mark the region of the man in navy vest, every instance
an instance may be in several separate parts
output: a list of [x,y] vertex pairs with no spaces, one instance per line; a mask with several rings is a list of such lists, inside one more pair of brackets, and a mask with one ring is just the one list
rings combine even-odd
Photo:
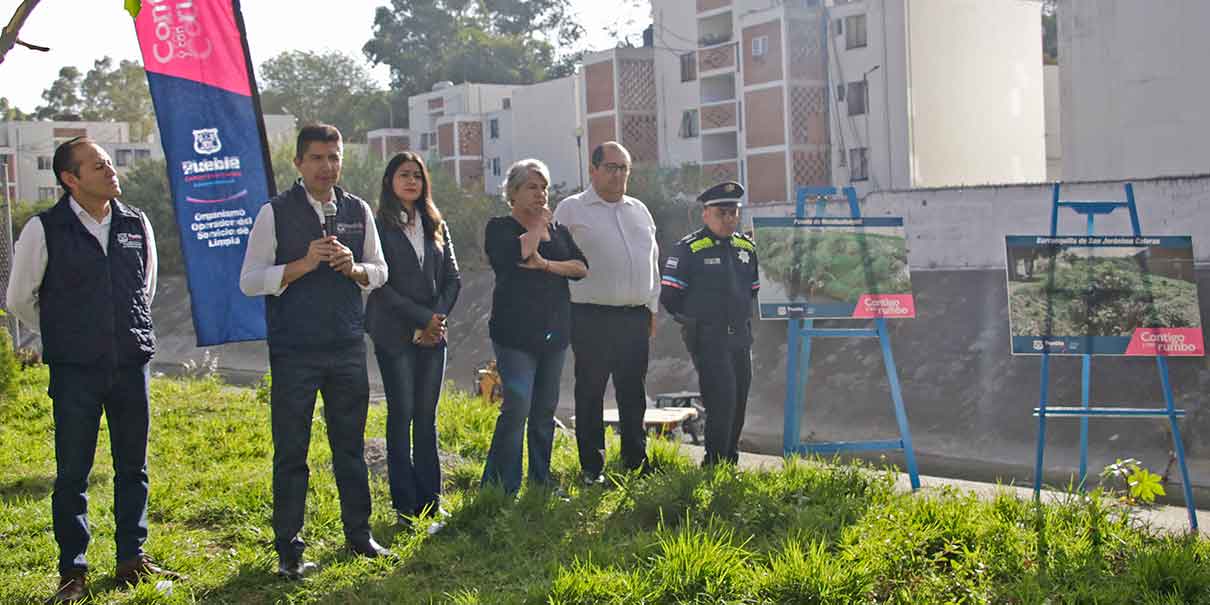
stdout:
[[298,536],[302,528],[309,474],[307,456],[317,391],[323,394],[323,409],[347,546],[356,554],[374,557],[390,554],[371,537],[369,522],[371,507],[368,477],[363,451],[369,392],[365,350],[363,294],[384,284],[388,273],[369,204],[336,186],[340,177],[343,148],[339,131],[330,125],[316,124],[303,127],[298,136],[294,162],[302,179],[261,208],[251,231],[240,280],[241,290],[248,296],[266,296],[266,304],[271,376],[271,412],[274,449],[273,472],[273,525],[280,576],[297,580],[316,566],[303,559],[304,541]]
[[109,156],[92,139],[78,136],[57,147],[51,165],[65,193],[53,207],[30,219],[17,242],[6,296],[10,312],[41,333],[43,359],[50,371],[48,393],[52,399],[55,428],[56,477],[52,498],[53,531],[59,548],[60,584],[50,603],[74,602],[86,597],[86,550],[91,537],[87,515],[87,485],[94,459],[101,415],[107,416],[114,469],[114,510],[118,584],[126,586],[154,573],[177,580],[180,576],[162,569],[148,558],[142,548],[148,533],[147,513],[148,499],[147,448],[149,425],[149,361],[156,349],[150,309],[156,282],[157,264],[153,231],[143,213],[116,200],[121,188]]

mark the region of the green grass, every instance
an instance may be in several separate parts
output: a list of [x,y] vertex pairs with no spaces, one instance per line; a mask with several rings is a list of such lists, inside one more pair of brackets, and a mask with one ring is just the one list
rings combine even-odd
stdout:
[[[1195,538],[1162,536],[1145,528],[1103,500],[1077,497],[1041,509],[1005,493],[990,502],[950,489],[915,495],[895,492],[890,471],[806,461],[794,461],[775,471],[737,472],[733,468],[699,469],[672,443],[655,440],[650,453],[662,471],[647,478],[619,474],[617,460],[608,462],[618,484],[612,489],[577,487],[574,442],[566,433],[557,437],[553,468],[572,496],[570,503],[527,489],[515,501],[496,491],[480,492],[477,485],[496,410],[457,393],[443,400],[440,418],[442,447],[464,460],[446,474],[445,506],[453,513],[447,529],[430,537],[423,526],[405,532],[394,528],[384,480],[373,481],[375,535],[398,555],[398,561],[370,561],[345,554],[322,418],[315,419],[311,459],[312,475],[305,536],[321,571],[297,584],[275,579],[272,545],[268,407],[252,391],[226,387],[214,380],[154,380],[149,554],[191,578],[165,597],[146,585],[118,591],[113,582],[112,471],[104,429],[91,488],[93,603],[372,603],[535,604],[1084,603],[1210,603],[1210,543]],[[51,406],[45,394],[46,370],[40,367],[22,373],[18,398],[0,404],[0,603],[34,602],[49,595],[55,581],[56,548],[51,534],[50,495],[54,471]],[[382,436],[385,411],[377,405],[370,412],[369,436]]]

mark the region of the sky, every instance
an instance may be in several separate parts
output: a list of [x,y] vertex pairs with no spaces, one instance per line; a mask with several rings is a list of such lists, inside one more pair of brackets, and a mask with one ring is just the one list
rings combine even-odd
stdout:
[[[41,0],[24,25],[19,37],[30,44],[52,47],[46,54],[18,46],[13,48],[0,66],[0,95],[22,110],[29,113],[42,103],[41,92],[51,84],[61,67],[73,65],[85,74],[95,60],[107,55],[117,61],[121,59],[141,60],[130,17],[122,8],[123,0]],[[243,0],[242,5],[252,58],[256,66],[283,51],[296,49],[318,51],[337,50],[362,58],[361,47],[371,36],[375,7],[387,4],[389,0]],[[650,2],[585,0],[570,0],[577,18],[586,30],[585,49],[610,48],[616,43],[605,31],[617,25],[635,43],[641,43],[641,31],[649,20]],[[6,24],[21,0],[0,0],[0,24]],[[385,88],[389,80],[389,72],[384,65],[372,71]]]

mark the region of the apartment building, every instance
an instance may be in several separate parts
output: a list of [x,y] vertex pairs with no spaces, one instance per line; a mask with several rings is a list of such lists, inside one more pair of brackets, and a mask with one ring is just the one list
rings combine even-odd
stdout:
[[156,143],[130,141],[128,123],[65,121],[0,121],[0,164],[4,165],[5,172],[0,182],[8,187],[5,199],[32,201],[57,198],[61,194],[52,166],[54,152],[58,145],[76,136],[88,136],[96,140],[110,154],[119,173],[124,173],[134,162],[151,157],[162,157],[162,151]]
[[1033,0],[802,0],[772,4],[755,0],[653,0],[653,10],[661,161],[668,164],[697,163],[714,179],[734,178],[746,184],[750,203],[789,201],[796,185],[855,184],[860,191],[1043,180],[1046,176],[1041,45],[1040,4]]
[[1062,0],[1058,5],[1059,69],[1063,178],[1067,180],[1109,180],[1210,173],[1210,81],[1205,76],[1205,62],[1210,53],[1210,36],[1206,36],[1206,24],[1210,22],[1210,3],[1203,0],[1166,0],[1162,2],[1139,2],[1135,0]]
[[[96,140],[110,155],[119,174],[124,174],[137,162],[146,159],[160,159],[164,157],[158,129],[152,131],[145,141],[131,141],[129,124],[122,122],[45,121],[0,121],[0,193],[6,184],[8,189],[6,199],[33,201],[57,198],[61,193],[52,167],[54,151],[61,143],[78,136],[88,136]],[[266,133],[271,145],[293,145],[295,140],[295,117],[288,115],[264,115]]]
[[577,74],[530,85],[515,87],[509,108],[484,114],[484,188],[487,193],[494,194],[500,193],[505,173],[512,162],[525,158],[538,158],[548,165],[551,173],[551,187],[566,192],[577,191],[582,188],[586,175],[582,166],[587,159],[583,148],[582,112],[578,110],[582,92],[582,77]]

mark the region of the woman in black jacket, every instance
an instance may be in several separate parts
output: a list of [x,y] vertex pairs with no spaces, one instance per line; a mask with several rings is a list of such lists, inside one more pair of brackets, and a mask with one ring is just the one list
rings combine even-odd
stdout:
[[388,408],[386,436],[389,483],[393,504],[400,522],[407,524],[415,515],[440,513],[441,476],[438,455],[436,411],[446,364],[445,320],[458,298],[461,281],[448,229],[432,199],[429,174],[421,156],[405,151],[391,158],[383,175],[377,223],[389,277],[385,285],[371,292],[366,308],[367,328],[371,336],[384,385]]

